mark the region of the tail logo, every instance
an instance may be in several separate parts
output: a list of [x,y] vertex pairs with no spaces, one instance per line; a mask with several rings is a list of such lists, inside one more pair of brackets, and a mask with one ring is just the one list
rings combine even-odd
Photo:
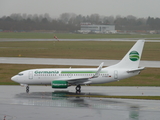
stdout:
[[131,51],[129,55],[129,57],[131,61],[135,61],[139,60],[139,53],[136,51]]

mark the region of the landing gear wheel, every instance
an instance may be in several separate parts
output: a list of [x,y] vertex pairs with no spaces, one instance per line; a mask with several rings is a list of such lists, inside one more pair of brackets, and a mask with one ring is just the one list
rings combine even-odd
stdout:
[[30,92],[29,91],[29,86],[26,86],[26,93]]
[[81,86],[79,85],[77,85],[75,89],[76,89],[76,93],[80,93],[81,91]]

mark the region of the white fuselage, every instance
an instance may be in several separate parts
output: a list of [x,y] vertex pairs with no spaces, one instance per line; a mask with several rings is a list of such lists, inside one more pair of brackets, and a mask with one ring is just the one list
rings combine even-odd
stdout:
[[20,72],[19,74],[12,77],[11,79],[16,82],[22,84],[33,85],[37,84],[51,85],[51,82],[55,80],[64,81],[68,81],[78,79],[86,78],[91,78],[89,81],[82,83],[85,84],[98,84],[110,82],[116,81],[130,77],[139,74],[139,71],[129,73],[128,74],[127,69],[109,69],[109,67],[105,68],[102,68],[102,69],[98,77],[94,78],[93,78],[90,77],[94,76],[94,75],[97,70],[95,67],[95,69],[91,68],[85,68],[79,69],[81,68],[75,69],[70,68],[68,69],[33,69]]

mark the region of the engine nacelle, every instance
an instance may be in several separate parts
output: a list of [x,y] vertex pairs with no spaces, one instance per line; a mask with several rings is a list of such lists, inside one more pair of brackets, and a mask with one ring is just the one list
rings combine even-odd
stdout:
[[68,88],[68,86],[69,86],[67,81],[53,81],[51,82],[52,88],[60,88],[65,89],[63,88]]

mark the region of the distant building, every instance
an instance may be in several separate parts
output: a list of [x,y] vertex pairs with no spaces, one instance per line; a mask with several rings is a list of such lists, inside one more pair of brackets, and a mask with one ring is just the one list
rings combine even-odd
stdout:
[[91,33],[89,32],[98,33],[115,33],[116,32],[115,29],[115,25],[92,25],[89,23],[82,23],[81,26],[81,30],[79,30],[79,32],[84,33]]

